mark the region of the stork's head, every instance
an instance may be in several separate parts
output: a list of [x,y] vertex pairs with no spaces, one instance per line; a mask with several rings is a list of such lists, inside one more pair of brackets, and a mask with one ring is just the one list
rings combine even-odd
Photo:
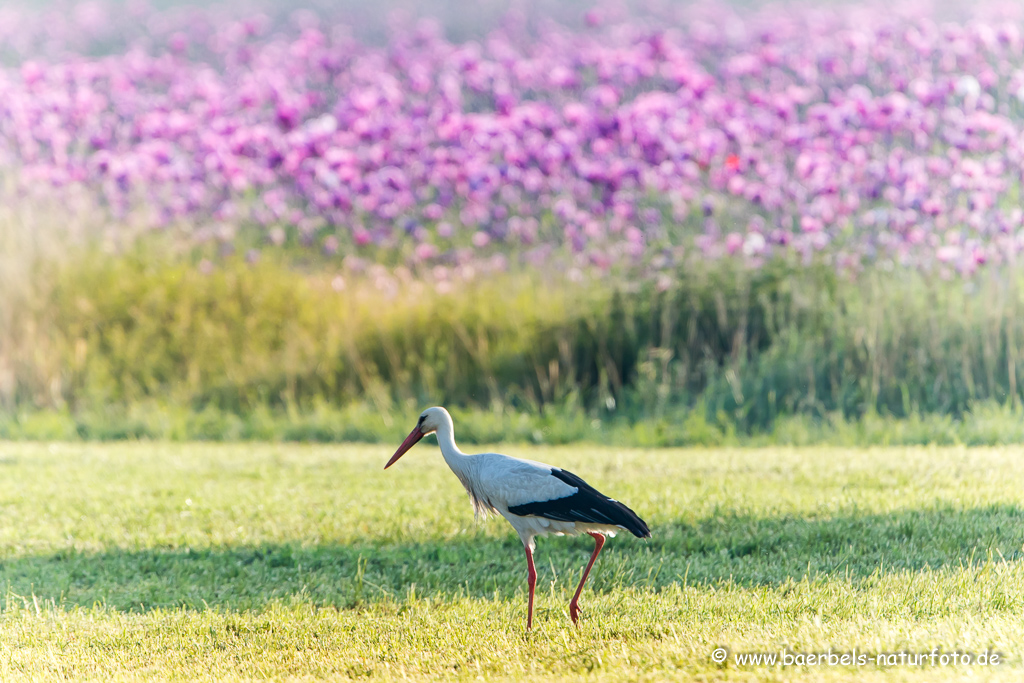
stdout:
[[452,420],[448,412],[442,407],[430,407],[420,415],[416,426],[409,434],[385,466],[385,470],[392,465],[424,436],[446,427],[452,429]]

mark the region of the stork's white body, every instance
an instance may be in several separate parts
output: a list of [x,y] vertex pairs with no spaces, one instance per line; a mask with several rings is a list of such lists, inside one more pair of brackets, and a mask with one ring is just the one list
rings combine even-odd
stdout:
[[390,467],[425,434],[435,433],[444,459],[466,489],[478,516],[495,513],[507,519],[523,541],[528,563],[529,602],[527,628],[531,627],[536,573],[533,561],[536,537],[544,535],[572,535],[586,533],[595,538],[596,545],[570,606],[570,615],[574,623],[578,620],[578,599],[590,570],[604,544],[605,536],[613,536],[620,530],[627,530],[641,538],[649,537],[650,533],[645,523],[628,507],[599,493],[576,475],[546,464],[495,453],[467,455],[456,446],[452,418],[443,408],[435,407],[423,412],[418,423],[384,468]]
[[477,516],[493,512],[499,514],[509,522],[523,541],[531,550],[535,549],[535,537],[546,535],[573,535],[596,532],[613,537],[622,527],[588,522],[555,520],[535,515],[518,515],[510,512],[509,508],[536,502],[563,499],[578,493],[579,489],[551,476],[552,466],[537,462],[495,453],[468,455],[458,449],[452,436],[437,429],[437,439],[446,462],[468,491]]

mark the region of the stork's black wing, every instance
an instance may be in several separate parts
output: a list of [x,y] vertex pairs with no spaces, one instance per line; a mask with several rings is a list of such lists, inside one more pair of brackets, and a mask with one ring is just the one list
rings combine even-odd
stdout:
[[638,537],[647,538],[651,535],[647,524],[627,506],[602,494],[576,475],[562,469],[552,468],[551,475],[577,489],[576,493],[566,497],[550,500],[533,502],[509,507],[509,512],[522,516],[532,515],[560,521],[579,522],[610,525],[622,527]]

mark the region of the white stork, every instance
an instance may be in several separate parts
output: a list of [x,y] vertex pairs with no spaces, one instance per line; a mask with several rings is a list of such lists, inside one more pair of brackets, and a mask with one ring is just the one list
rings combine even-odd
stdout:
[[536,537],[547,534],[572,535],[586,533],[595,538],[596,545],[569,607],[571,620],[576,624],[579,616],[578,600],[589,573],[605,542],[605,535],[614,536],[618,530],[626,530],[640,538],[650,538],[647,524],[625,505],[603,495],[576,475],[556,467],[495,453],[469,455],[462,453],[455,443],[452,417],[443,407],[432,407],[421,413],[417,424],[384,467],[390,467],[426,434],[435,433],[444,459],[467,490],[477,514],[497,513],[508,520],[523,541],[527,559],[529,595],[527,629],[532,628],[533,602],[537,575],[533,559]]

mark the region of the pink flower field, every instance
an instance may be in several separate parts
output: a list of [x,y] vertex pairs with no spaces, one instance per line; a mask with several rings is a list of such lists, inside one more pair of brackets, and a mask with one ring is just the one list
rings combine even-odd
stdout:
[[441,277],[460,264],[499,269],[522,263],[596,273],[638,265],[650,273],[693,259],[737,259],[755,265],[780,252],[811,258],[818,253],[841,269],[907,264],[949,275],[1013,263],[1024,244],[1020,196],[1024,143],[1024,43],[1018,5],[975,5],[970,16],[952,15],[924,4],[814,7],[799,4],[744,11],[715,1],[626,10],[618,3],[597,6],[564,23],[509,11],[474,40],[452,42],[436,20],[395,14],[386,42],[367,40],[344,12],[278,11],[242,8],[149,10],[144,4],[74,4],[69,11],[0,10],[0,36],[6,65],[0,73],[0,160],[14,172],[20,192],[49,198],[84,194],[118,221],[184,233],[193,241],[239,242],[239,233],[256,234],[258,250],[288,244],[365,261],[389,252],[419,272]]

